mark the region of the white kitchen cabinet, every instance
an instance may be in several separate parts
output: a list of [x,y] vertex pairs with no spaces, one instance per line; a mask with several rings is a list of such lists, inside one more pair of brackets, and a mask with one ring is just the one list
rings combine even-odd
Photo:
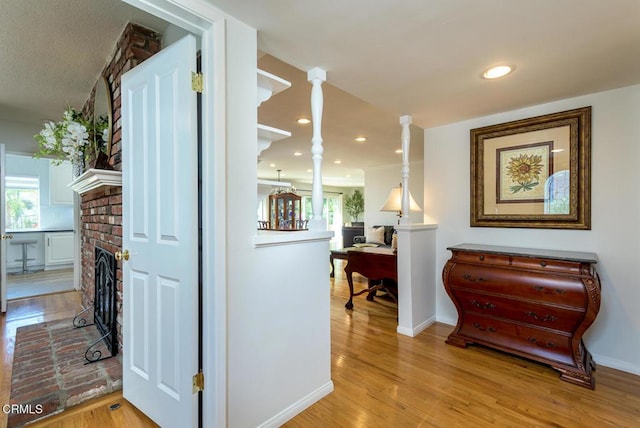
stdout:
[[53,232],[44,234],[45,254],[45,269],[60,267],[63,267],[60,265],[69,265],[74,263],[74,232]]
[[22,272],[22,246],[17,244],[13,245],[11,244],[23,240],[35,240],[36,243],[27,245],[27,256],[30,260],[26,263],[29,270],[41,270],[44,266],[44,237],[42,232],[13,232],[9,231],[8,234],[13,234],[13,240],[7,240],[6,251],[7,272],[12,273]]
[[50,179],[50,205],[69,205],[73,204],[73,190],[68,185],[73,180],[72,167],[70,161],[64,161],[59,165],[55,165],[51,162],[49,167]]

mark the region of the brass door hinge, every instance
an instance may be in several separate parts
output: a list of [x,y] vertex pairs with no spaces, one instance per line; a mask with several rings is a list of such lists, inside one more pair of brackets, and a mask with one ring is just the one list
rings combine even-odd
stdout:
[[203,91],[203,74],[199,72],[192,72],[192,90],[198,93],[202,93]]
[[200,372],[199,372],[193,376],[192,382],[193,388],[193,394],[204,390],[204,376],[201,370]]

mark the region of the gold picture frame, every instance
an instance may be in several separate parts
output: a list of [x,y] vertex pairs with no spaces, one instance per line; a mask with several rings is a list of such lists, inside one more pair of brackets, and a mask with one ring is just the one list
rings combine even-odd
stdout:
[[470,130],[471,144],[471,227],[506,227],[572,229],[591,230],[591,182],[591,106]]

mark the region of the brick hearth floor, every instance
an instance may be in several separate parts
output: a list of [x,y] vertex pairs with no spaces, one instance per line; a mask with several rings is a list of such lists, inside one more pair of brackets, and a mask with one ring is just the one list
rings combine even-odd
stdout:
[[[96,327],[74,328],[71,318],[17,328],[16,336],[11,387],[11,405],[23,405],[22,412],[9,414],[8,427],[19,427],[27,423],[62,411],[67,408],[88,400],[122,389],[122,369],[120,356],[85,365],[84,353],[88,346],[100,337]],[[105,356],[109,354],[103,342],[93,349],[100,349]]]

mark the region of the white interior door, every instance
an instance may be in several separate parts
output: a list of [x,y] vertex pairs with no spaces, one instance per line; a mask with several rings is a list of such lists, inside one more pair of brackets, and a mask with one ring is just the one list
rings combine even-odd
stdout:
[[3,314],[7,309],[7,275],[6,271],[7,257],[7,244],[8,238],[12,235],[7,235],[6,232],[5,181],[5,148],[4,144],[0,144],[0,237],[3,239],[0,239],[0,309]]
[[129,260],[123,262],[123,396],[162,427],[197,427],[198,419],[197,394],[192,393],[192,379],[198,369],[198,259],[197,120],[196,93],[191,90],[191,73],[196,70],[196,39],[189,35],[145,61],[122,77],[123,229],[123,249],[129,251]]

